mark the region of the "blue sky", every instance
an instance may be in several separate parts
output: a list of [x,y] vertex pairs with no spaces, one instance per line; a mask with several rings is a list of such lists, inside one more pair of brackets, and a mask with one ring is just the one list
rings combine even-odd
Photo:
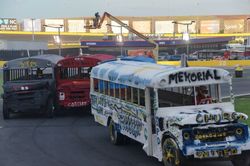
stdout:
[[227,15],[250,14],[250,0],[1,0],[0,7],[0,17],[12,17],[20,19],[21,18],[56,18],[69,17],[92,16],[97,11],[101,12],[107,11],[116,16],[168,16],[201,15]]

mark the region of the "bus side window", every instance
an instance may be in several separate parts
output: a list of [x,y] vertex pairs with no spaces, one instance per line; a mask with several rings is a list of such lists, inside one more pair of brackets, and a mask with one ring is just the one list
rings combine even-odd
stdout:
[[105,94],[109,96],[110,96],[110,82],[107,81],[106,83],[108,84],[106,86],[107,90]]
[[120,85],[119,84],[115,84],[115,97],[118,98],[121,96],[119,95],[120,93],[119,94],[120,90]]
[[95,92],[99,92],[98,79],[94,79],[96,78],[92,79],[94,80],[94,90]]
[[139,105],[144,106],[145,106],[145,90],[141,89],[139,89]]
[[138,104],[138,89],[136,88],[132,88],[132,92],[133,96],[132,94],[133,101],[131,101],[135,104]]
[[99,86],[99,91],[100,93],[104,93],[104,81],[103,80],[99,80],[98,84]]
[[104,94],[107,95],[108,95],[109,88],[108,87],[108,83],[110,82],[104,81]]
[[125,96],[126,96],[125,100],[129,102],[131,102],[131,87],[129,86],[127,86],[125,92]]
[[124,100],[125,100],[125,94],[126,86],[124,85],[120,85],[120,90],[121,98],[119,99]]
[[109,84],[110,92],[110,96],[114,97],[114,94],[115,90],[114,92],[115,87],[115,83],[110,82]]

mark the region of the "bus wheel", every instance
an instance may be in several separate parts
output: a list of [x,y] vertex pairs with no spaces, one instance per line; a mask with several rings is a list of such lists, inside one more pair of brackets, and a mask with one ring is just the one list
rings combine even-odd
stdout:
[[250,157],[249,159],[250,152],[246,152],[241,155],[239,155],[233,158],[232,161],[233,165],[236,166],[250,166]]
[[111,143],[115,145],[119,145],[123,144],[124,140],[124,136],[116,130],[115,124],[113,120],[111,120],[109,124],[109,132]]
[[47,106],[46,111],[45,109],[46,113],[46,116],[49,118],[53,118],[54,116],[54,110],[53,99],[48,99]]
[[10,113],[7,107],[6,106],[6,105],[3,101],[3,119],[10,119]]
[[163,159],[164,166],[183,166],[184,160],[184,158],[181,153],[175,141],[171,138],[166,138],[163,143],[162,147]]

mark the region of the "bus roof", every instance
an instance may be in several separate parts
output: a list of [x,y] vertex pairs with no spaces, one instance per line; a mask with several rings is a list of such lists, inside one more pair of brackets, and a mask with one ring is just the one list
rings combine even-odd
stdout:
[[136,62],[119,60],[117,61],[112,61],[105,63],[99,65],[93,68],[91,72],[91,77],[103,80],[114,82],[120,84],[128,85],[134,87],[143,88],[143,89],[147,87],[158,88],[178,87],[185,86],[195,86],[209,84],[216,84],[230,82],[231,80],[231,76],[229,72],[223,69],[203,67],[185,67],[167,66],[150,63],[142,62]]
[[89,67],[96,66],[98,62],[102,62],[104,61],[111,60],[115,59],[115,56],[104,54],[95,54],[91,55],[83,55],[71,57],[67,57],[57,62],[57,66],[70,67],[80,67],[84,66]]
[[63,59],[63,57],[58,55],[50,54],[45,54],[43,55],[39,55],[30,57],[20,58],[9,61],[4,64],[4,68],[20,68],[37,67],[46,67],[55,66],[55,65],[59,60]]

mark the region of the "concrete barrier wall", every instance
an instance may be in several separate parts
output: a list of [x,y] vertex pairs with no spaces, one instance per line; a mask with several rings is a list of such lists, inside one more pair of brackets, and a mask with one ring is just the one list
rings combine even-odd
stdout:
[[[250,67],[250,60],[224,60],[226,61],[220,60],[213,60],[209,61],[190,61],[188,62],[189,66],[199,66],[216,67],[235,67],[239,65],[245,67]],[[177,66],[180,65],[180,61],[159,61],[156,63],[164,65],[173,65]],[[0,68],[2,68],[4,64],[7,61],[0,61]]]
[[[199,66],[216,67],[235,67],[239,65],[243,67],[250,67],[250,60],[212,60],[210,61],[189,61],[188,64],[190,66]],[[173,65],[177,66],[180,65],[180,61],[158,61],[158,64],[167,65]]]

